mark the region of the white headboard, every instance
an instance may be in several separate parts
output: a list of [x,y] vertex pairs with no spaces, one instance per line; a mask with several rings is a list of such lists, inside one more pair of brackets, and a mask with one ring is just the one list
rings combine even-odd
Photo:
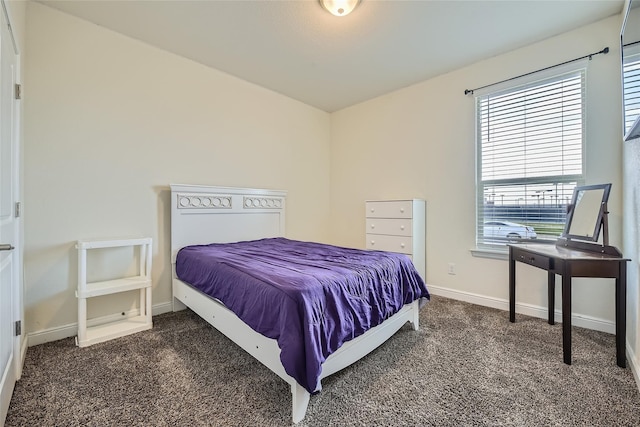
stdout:
[[193,185],[171,184],[171,262],[175,263],[177,252],[184,246],[191,245],[249,240],[271,237],[280,237],[285,235],[285,213],[286,191]]

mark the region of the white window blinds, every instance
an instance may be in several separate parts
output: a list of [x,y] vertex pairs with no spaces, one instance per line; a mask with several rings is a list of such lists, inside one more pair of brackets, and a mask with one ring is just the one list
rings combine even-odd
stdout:
[[623,72],[623,79],[624,97],[625,103],[624,108],[625,134],[630,130],[631,126],[640,114],[640,53],[624,57]]
[[510,241],[528,239],[557,238],[563,231],[566,218],[566,206],[570,201],[573,189],[583,179],[584,90],[585,71],[580,70],[521,86],[476,97],[477,131],[477,243],[479,247],[487,245],[503,245]]

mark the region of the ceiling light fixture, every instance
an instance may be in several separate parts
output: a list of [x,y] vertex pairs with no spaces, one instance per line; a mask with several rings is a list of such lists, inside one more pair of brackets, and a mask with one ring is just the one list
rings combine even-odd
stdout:
[[332,14],[336,16],[345,16],[352,12],[361,0],[318,0],[322,7]]

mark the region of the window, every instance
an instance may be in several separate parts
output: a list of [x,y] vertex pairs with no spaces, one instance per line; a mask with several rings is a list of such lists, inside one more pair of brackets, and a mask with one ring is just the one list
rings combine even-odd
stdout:
[[[625,55],[623,69],[623,77],[624,97],[625,103],[624,107],[625,133],[627,133],[636,119],[640,116],[640,52],[629,55]],[[636,51],[639,46],[634,46]],[[625,48],[625,52],[631,48]]]
[[477,96],[476,101],[477,129],[477,231],[476,240],[479,248],[501,246],[509,242],[530,239],[555,239],[562,233],[566,219],[566,208],[571,199],[574,187],[583,182],[583,152],[585,95],[585,71],[581,69],[517,87]]

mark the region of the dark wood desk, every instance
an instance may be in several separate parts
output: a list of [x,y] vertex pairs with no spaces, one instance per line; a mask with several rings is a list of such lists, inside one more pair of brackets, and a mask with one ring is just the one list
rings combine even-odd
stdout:
[[546,270],[548,274],[548,324],[554,324],[555,291],[555,274],[562,275],[562,312],[563,334],[563,351],[564,363],[571,365],[571,282],[573,277],[610,278],[615,278],[615,313],[617,366],[626,367],[625,345],[626,333],[626,264],[628,260],[619,256],[558,246],[554,244],[538,243],[530,244],[509,244],[509,298],[510,322],[515,322],[515,305],[516,261],[525,263]]

